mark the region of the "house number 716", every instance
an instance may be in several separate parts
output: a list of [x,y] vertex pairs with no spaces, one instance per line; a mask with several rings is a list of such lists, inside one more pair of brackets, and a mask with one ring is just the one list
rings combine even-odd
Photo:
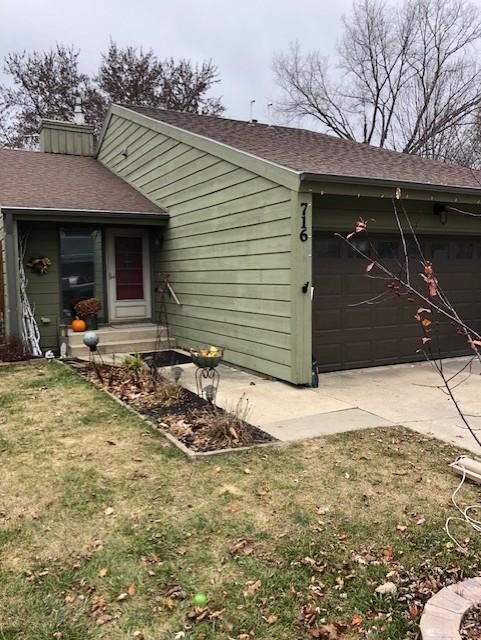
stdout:
[[299,236],[299,237],[302,243],[308,240],[307,228],[306,219],[306,215],[308,204],[309,203],[301,203],[301,230]]

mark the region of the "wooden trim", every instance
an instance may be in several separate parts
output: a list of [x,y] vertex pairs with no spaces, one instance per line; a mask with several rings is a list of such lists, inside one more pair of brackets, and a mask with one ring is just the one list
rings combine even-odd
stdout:
[[[150,245],[148,231],[143,229],[107,228],[106,233],[106,247],[105,260],[107,275],[107,281],[106,290],[108,305],[108,316],[111,321],[129,321],[141,319],[147,320],[152,318],[152,277]],[[133,305],[145,304],[146,311],[145,315],[125,318],[116,316],[115,307],[117,302],[115,290],[115,277],[112,278],[110,274],[115,271],[115,249],[114,240],[115,236],[125,236],[130,237],[134,234],[142,238],[143,287],[144,295],[143,301],[138,300],[134,301],[125,300],[121,302],[127,306],[130,301]]]
[[[311,335],[312,317],[311,289],[312,283],[312,194],[308,193],[294,194],[292,201],[292,232],[291,241],[292,245],[291,260],[291,323],[290,346],[292,362],[292,382],[299,384],[311,384],[312,371],[312,339]],[[304,235],[305,240],[301,240],[301,231]],[[305,226],[303,229],[303,217],[305,221]]]

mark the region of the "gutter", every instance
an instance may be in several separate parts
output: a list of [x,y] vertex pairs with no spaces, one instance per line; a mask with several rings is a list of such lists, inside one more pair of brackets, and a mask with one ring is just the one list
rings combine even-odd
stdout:
[[66,214],[71,214],[80,217],[90,218],[95,217],[104,217],[114,220],[118,219],[123,220],[127,220],[130,218],[163,221],[168,221],[170,217],[168,213],[160,211],[158,213],[154,212],[143,212],[123,211],[115,212],[103,210],[62,209],[58,209],[37,207],[14,207],[4,206],[0,208],[6,213],[19,215],[32,213],[34,215],[44,214],[51,217],[65,217]]
[[420,183],[379,178],[367,178],[351,176],[345,176],[330,174],[321,174],[302,172],[300,175],[301,182],[309,181],[316,182],[324,182],[364,186],[395,188],[397,187],[415,190],[441,192],[456,194],[471,195],[481,197],[481,182],[479,187],[468,187],[440,185],[425,183]]

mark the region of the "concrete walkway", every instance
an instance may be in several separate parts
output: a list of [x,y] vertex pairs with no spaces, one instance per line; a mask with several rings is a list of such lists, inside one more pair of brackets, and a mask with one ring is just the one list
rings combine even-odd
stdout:
[[[429,363],[396,365],[321,374],[319,389],[297,387],[274,380],[267,380],[259,376],[224,365],[219,366],[221,377],[216,404],[232,412],[243,395],[248,399],[251,408],[248,420],[280,440],[293,441],[347,431],[382,426],[402,425],[480,453],[480,449],[462,423],[451,400],[437,386],[442,382]],[[465,414],[472,415],[470,423],[481,430],[481,366],[476,362],[471,369],[471,375],[461,374],[451,382],[465,380],[454,392]],[[194,364],[180,365],[182,371],[181,384],[195,392]],[[444,360],[444,369],[448,376],[457,372],[469,360],[464,357]]]

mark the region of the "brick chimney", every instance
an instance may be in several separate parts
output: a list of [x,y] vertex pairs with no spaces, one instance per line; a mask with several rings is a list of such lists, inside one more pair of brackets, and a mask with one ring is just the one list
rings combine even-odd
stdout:
[[91,156],[95,155],[95,146],[94,131],[92,127],[85,124],[85,121],[80,98],[77,98],[75,107],[74,122],[68,122],[46,119],[41,120],[40,135],[40,149],[42,152],[74,155]]

